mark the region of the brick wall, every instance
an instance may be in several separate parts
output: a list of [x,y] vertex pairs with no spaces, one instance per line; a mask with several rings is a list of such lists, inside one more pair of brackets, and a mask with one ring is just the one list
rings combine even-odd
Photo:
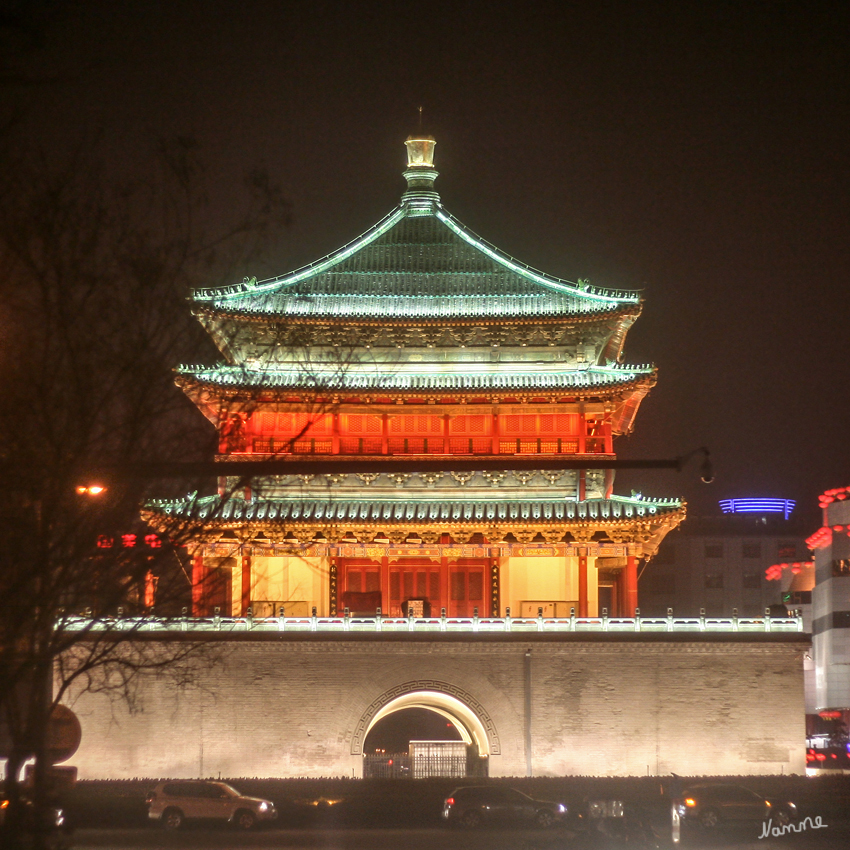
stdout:
[[[294,635],[283,640],[232,640],[202,644],[185,684],[169,673],[143,674],[129,704],[98,693],[77,694],[68,699],[83,724],[83,744],[73,760],[82,778],[237,776],[361,776],[361,745],[371,716],[396,695],[417,690],[446,692],[470,707],[487,733],[490,775],[527,775],[526,741],[530,730],[533,775],[755,774],[804,772],[803,641],[767,637],[747,641],[641,640],[618,636],[604,640],[490,639],[480,640],[343,640]],[[530,677],[530,710],[527,715],[526,686]]]

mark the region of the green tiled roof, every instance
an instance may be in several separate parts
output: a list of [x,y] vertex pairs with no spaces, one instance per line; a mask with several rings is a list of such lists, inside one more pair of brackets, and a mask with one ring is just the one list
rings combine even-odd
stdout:
[[230,499],[223,503],[218,497],[211,496],[198,499],[158,500],[150,502],[147,507],[154,512],[177,518],[213,521],[246,521],[378,523],[385,522],[485,522],[496,521],[564,522],[588,520],[614,521],[658,517],[678,510],[683,506],[680,499],[653,500],[613,496],[608,499],[598,499],[575,502],[563,500],[506,500],[496,497],[491,500],[477,499],[449,499],[419,500],[406,498],[389,500],[359,499],[320,500],[300,498],[250,501]]
[[311,369],[283,369],[271,367],[254,369],[238,366],[199,367],[183,366],[177,370],[178,375],[190,377],[201,383],[222,387],[257,387],[281,389],[361,390],[366,391],[394,390],[427,391],[551,390],[625,385],[653,374],[654,368],[648,365],[635,366],[613,365],[556,371],[493,372],[489,371],[457,373],[433,372],[376,372],[374,366],[363,372],[355,364],[350,368],[328,372]]
[[475,236],[436,202],[426,212],[404,203],[355,241],[322,259],[284,276],[258,282],[254,280],[223,288],[195,290],[193,296],[195,303],[227,314],[316,318],[413,318],[417,319],[559,317],[572,315],[616,313],[640,303],[639,292],[597,289],[582,281],[571,282],[548,276],[517,261]]

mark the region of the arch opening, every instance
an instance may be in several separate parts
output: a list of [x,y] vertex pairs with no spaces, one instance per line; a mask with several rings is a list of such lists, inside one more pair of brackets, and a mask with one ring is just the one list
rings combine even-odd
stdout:
[[465,743],[476,747],[480,756],[488,757],[490,753],[490,745],[485,727],[474,711],[457,698],[447,694],[435,691],[422,690],[403,694],[391,700],[374,714],[365,730],[363,741],[378,721],[396,712],[408,708],[423,708],[440,714],[455,724]]

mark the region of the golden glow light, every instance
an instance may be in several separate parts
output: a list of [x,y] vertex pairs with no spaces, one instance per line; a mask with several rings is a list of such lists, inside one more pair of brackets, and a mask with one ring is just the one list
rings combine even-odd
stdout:
[[80,485],[75,488],[78,495],[88,495],[97,496],[105,492],[107,488],[105,486],[98,484],[92,484],[88,485]]

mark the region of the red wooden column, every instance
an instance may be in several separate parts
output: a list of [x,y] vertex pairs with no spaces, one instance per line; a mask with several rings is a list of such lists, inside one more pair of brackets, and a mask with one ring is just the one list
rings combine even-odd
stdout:
[[[380,585],[382,600],[381,609],[383,617],[391,614],[390,586],[389,581],[389,556],[385,554],[381,557],[380,576]],[[389,549],[385,548],[384,551],[386,553]]]
[[[440,549],[441,553],[440,560],[440,579],[441,601],[441,608],[445,607],[447,614],[450,614],[451,602],[451,584],[449,574],[449,564],[448,557],[444,554],[445,550],[445,541],[448,535],[441,535],[440,542]],[[441,612],[433,612],[432,613],[438,614]]]
[[623,593],[624,609],[621,616],[629,617],[633,617],[638,604],[638,588],[637,565],[638,560],[636,556],[630,555],[627,559],[627,564],[621,576],[621,580],[623,587]]
[[579,413],[578,451],[579,454],[586,454],[586,444],[587,426],[583,403]]
[[241,560],[241,594],[240,615],[245,616],[251,604],[251,574],[252,568],[251,557],[247,555],[242,555]]
[[204,601],[206,580],[208,571],[204,561],[202,549],[198,549],[194,555],[192,561],[192,613],[194,617],[203,616],[207,613],[203,608]]
[[338,411],[337,412],[332,413],[332,433],[331,437],[332,443],[332,453],[336,455],[340,454],[340,438],[339,415]]
[[588,617],[588,567],[586,550],[581,549],[578,559],[578,582],[579,604],[578,617]]
[[606,412],[603,423],[603,433],[605,441],[605,452],[608,454],[614,454],[613,443],[613,438],[611,422],[611,414]]

